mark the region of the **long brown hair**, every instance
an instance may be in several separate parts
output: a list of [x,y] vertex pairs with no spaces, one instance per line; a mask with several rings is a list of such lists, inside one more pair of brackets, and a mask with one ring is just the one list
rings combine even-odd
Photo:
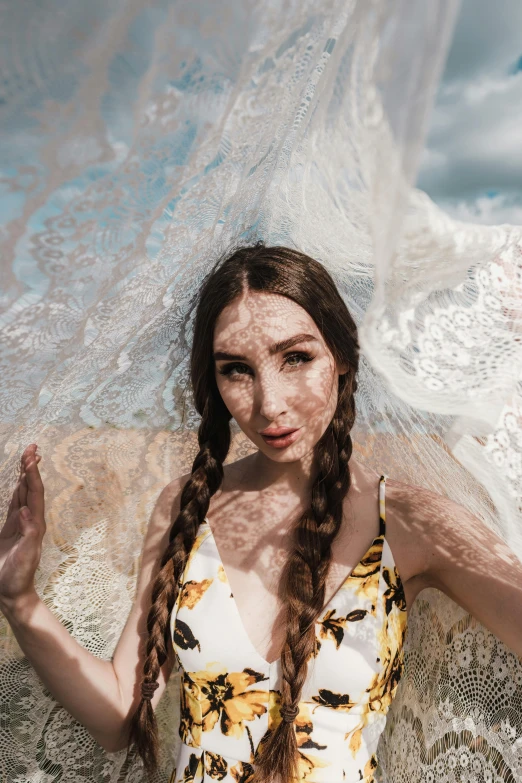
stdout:
[[[298,251],[283,247],[267,247],[260,242],[253,246],[239,248],[215,266],[204,280],[198,296],[191,354],[191,380],[195,406],[201,418],[198,434],[199,452],[192,466],[192,472],[181,493],[179,512],[173,521],[168,546],[161,560],[161,567],[153,585],[152,605],[147,618],[148,638],[143,673],[143,683],[155,683],[167,655],[167,645],[171,644],[169,621],[185,566],[199,527],[207,513],[211,497],[218,491],[223,479],[223,464],[230,448],[230,415],[217,388],[213,355],[214,328],[221,311],[246,290],[284,295],[304,308],[314,320],[335,360],[350,369],[339,377],[337,406],[330,424],[314,447],[314,464],[318,468],[311,492],[311,505],[297,521],[293,531],[294,545],[282,572],[280,591],[286,610],[286,636],[281,653],[282,684],[280,696],[281,714],[287,716],[265,734],[256,752],[254,781],[268,781],[278,774],[282,783],[288,783],[298,777],[298,755],[295,732],[291,717],[296,712],[310,659],[315,653],[315,622],[325,603],[325,583],[332,556],[332,545],[341,525],[344,498],[350,487],[349,460],[352,454],[351,430],[354,424],[359,348],[356,325],[331,276],[319,262]],[[157,725],[150,700],[142,699],[132,718],[130,740],[141,756],[148,772],[155,771],[158,761]]]

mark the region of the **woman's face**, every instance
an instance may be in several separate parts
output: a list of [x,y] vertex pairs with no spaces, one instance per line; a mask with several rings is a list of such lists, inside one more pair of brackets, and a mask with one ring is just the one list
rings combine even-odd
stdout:
[[[280,295],[247,291],[223,310],[216,323],[213,346],[217,386],[228,410],[241,429],[269,459],[279,462],[292,462],[300,459],[311,451],[331,421],[337,404],[338,375],[347,371],[346,367],[337,368],[333,357],[311,316],[292,300]],[[260,432],[282,427],[298,429],[284,441],[267,441]]]

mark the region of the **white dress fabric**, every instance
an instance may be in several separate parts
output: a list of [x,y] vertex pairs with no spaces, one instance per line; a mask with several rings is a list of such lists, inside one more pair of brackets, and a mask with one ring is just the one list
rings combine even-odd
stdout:
[[[294,727],[298,746],[300,779],[309,783],[372,783],[377,765],[377,744],[403,670],[403,643],[408,621],[403,586],[385,535],[385,475],[379,483],[380,529],[378,536],[323,609],[316,623],[316,650],[310,661]],[[281,719],[279,708],[281,675],[279,659],[271,663],[262,658],[252,644],[242,623],[209,522],[202,523],[183,575],[176,605],[171,617],[171,635],[181,675],[180,746],[176,767],[170,783],[200,783],[217,780],[227,783],[245,783],[252,778],[256,750],[265,733],[274,729]]]

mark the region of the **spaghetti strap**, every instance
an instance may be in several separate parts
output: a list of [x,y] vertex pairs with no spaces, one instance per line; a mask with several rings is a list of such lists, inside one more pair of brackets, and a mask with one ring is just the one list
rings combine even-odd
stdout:
[[387,476],[383,474],[380,478],[379,487],[379,505],[380,521],[379,536],[385,537],[386,531],[386,523],[385,500],[385,488],[386,480]]

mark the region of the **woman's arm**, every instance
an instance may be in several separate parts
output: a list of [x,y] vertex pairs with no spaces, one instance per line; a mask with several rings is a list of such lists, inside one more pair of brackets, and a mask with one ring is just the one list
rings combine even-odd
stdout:
[[69,634],[66,629],[34,592],[15,604],[1,601],[0,608],[8,621],[21,648],[44,684],[54,697],[72,716],[86,727],[94,738],[107,750],[114,752],[116,739],[121,733],[125,715],[125,709],[117,674],[111,662],[98,659],[78,644]]
[[461,505],[441,495],[422,489],[410,505],[412,540],[422,553],[425,586],[439,589],[450,597],[478,620],[518,656],[522,658],[522,562],[495,532]]
[[[33,447],[28,447],[24,453],[22,466],[25,473],[16,488],[5,525],[0,533],[0,608],[11,626],[21,648],[52,695],[73,717],[85,726],[96,740],[108,751],[113,752],[126,747],[128,722],[140,699],[141,673],[147,636],[146,622],[153,580],[158,568],[158,561],[166,546],[171,522],[171,506],[175,514],[179,506],[180,494],[188,475],[175,479],[161,493],[153,511],[145,539],[135,601],[111,661],[104,661],[90,653],[73,639],[61,623],[39,598],[34,588],[33,576],[38,564],[45,530],[44,513],[44,489]],[[162,668],[153,700],[154,706],[161,696],[173,665],[172,655]],[[28,505],[32,517],[26,521],[19,511]]]

